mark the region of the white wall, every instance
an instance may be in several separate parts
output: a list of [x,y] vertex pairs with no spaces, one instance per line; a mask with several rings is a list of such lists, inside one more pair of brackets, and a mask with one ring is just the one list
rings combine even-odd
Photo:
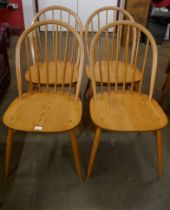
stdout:
[[[38,0],[39,10],[43,8],[48,6],[55,5],[65,6],[71,9],[77,13],[77,0]],[[82,1],[84,0],[79,0]]]
[[86,22],[86,21],[89,15],[95,10],[101,7],[108,6],[117,6],[117,0],[79,0],[78,3],[78,14],[80,17],[82,21],[83,25],[84,27]]
[[24,21],[25,27],[26,28],[31,25],[32,19],[35,13],[35,1],[33,0],[22,0],[23,10]]
[[[45,7],[52,5],[58,5],[65,6],[71,9],[77,13],[80,17],[82,21],[84,27],[86,21],[88,16],[95,10],[101,7],[106,6],[116,6],[117,4],[117,0],[47,0],[38,0],[38,2],[39,10]],[[33,16],[34,16],[35,12],[35,0],[23,0],[23,4],[24,18],[25,28],[26,28],[31,24]],[[122,0],[122,4],[124,1],[125,0]]]

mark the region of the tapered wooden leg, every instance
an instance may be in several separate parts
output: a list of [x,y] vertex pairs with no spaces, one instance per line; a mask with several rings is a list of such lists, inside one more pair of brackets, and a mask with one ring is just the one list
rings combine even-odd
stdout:
[[77,139],[75,133],[76,132],[72,130],[71,132],[70,130],[70,135],[71,139],[72,147],[75,161],[77,173],[81,181],[82,181],[83,178],[82,173],[81,165],[80,160],[79,150],[78,148]]
[[161,130],[157,130],[156,132],[156,136],[157,150],[157,161],[158,175],[161,176],[162,176],[162,172],[163,168],[162,165],[163,167],[163,159],[162,155],[163,157],[162,151],[163,147],[162,146],[162,132]]
[[84,94],[84,98],[86,98],[88,95],[88,93],[90,82],[89,78],[88,80]]
[[15,132],[15,131],[10,128],[8,128],[7,139],[6,145],[6,149],[5,164],[5,178],[7,178],[9,169],[10,159],[11,155],[11,151],[13,139]]
[[98,126],[95,133],[95,135],[91,151],[90,158],[88,166],[87,175],[87,179],[90,177],[94,163],[95,157],[96,157],[96,153],[98,148],[100,138],[101,130]]

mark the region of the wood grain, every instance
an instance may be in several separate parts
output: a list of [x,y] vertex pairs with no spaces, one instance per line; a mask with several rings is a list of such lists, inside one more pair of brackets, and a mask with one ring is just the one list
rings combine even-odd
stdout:
[[107,93],[96,95],[96,101],[93,97],[90,102],[90,111],[93,122],[98,126],[105,129],[115,131],[151,131],[156,130],[162,128],[167,124],[168,120],[166,116],[161,108],[155,100],[150,101],[148,96],[144,94],[135,93],[131,94],[130,92],[123,92],[119,91],[121,92],[112,93],[108,95]]

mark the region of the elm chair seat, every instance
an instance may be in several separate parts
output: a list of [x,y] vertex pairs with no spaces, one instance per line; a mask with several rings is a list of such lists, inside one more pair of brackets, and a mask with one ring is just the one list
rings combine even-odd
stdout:
[[64,95],[55,93],[51,94],[47,93],[37,93],[32,95],[26,93],[21,99],[17,98],[11,103],[3,118],[3,121],[5,125],[15,130],[34,132],[59,132],[68,131],[75,128],[80,123],[82,112],[82,105],[80,100],[76,101],[73,96]]
[[154,99],[148,101],[148,96],[144,94],[133,93],[127,92],[125,93],[120,92],[116,93],[112,93],[108,95],[107,93],[103,94],[98,94],[95,101],[92,97],[90,104],[90,111],[93,122],[99,127],[107,130],[116,131],[127,131],[131,132],[136,131],[154,131],[161,128],[165,127],[168,121],[167,117],[164,113],[162,109]]

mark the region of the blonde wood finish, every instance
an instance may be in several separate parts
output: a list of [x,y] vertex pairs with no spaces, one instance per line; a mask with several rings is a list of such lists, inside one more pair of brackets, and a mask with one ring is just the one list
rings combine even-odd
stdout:
[[[90,58],[90,46],[93,38],[96,33],[98,31],[103,27],[104,26],[112,22],[119,20],[128,20],[133,22],[134,20],[130,13],[129,13],[123,9],[117,7],[107,6],[109,7],[104,7],[97,10],[92,13],[89,17],[86,23],[85,28],[86,47],[89,60]],[[108,89],[110,89],[110,83],[115,83],[116,81],[110,81],[109,78],[111,78],[109,74],[110,74],[110,69],[109,65],[105,64],[105,68],[103,68],[102,63],[108,62],[107,63],[113,62],[115,66],[113,67],[117,67],[116,66],[114,55],[115,53],[114,50],[116,43],[114,43],[114,39],[115,35],[119,33],[118,29],[114,29],[112,33],[112,43],[110,43],[112,47],[111,51],[112,53],[111,57],[110,58],[108,57],[109,51],[108,41],[110,32],[107,31],[105,34],[105,56],[104,61],[102,61],[101,50],[101,40],[103,39],[98,39],[98,46],[96,46],[98,52],[99,60],[99,68],[96,68],[95,74],[97,78],[98,78],[100,74],[100,83],[97,84],[101,86],[101,90],[103,90],[103,83],[108,86]],[[91,79],[89,65],[86,67],[86,71],[88,79]],[[117,81],[118,83],[123,80],[123,78],[124,72],[122,68],[122,72],[120,72],[122,78],[121,79],[119,75],[120,81]],[[93,23],[94,21],[97,25],[97,31],[94,32]],[[107,82],[104,82],[102,77],[107,77]],[[125,58],[124,61],[120,61],[123,65],[126,63]],[[85,95],[87,95],[88,89],[87,87],[86,90]],[[89,28],[92,32],[90,35],[89,30]],[[117,56],[117,61],[119,61],[119,58]],[[134,30],[134,37],[136,32]],[[115,68],[115,71],[117,71],[117,68]],[[121,37],[122,35],[122,30],[121,32]],[[115,79],[117,78],[115,74]],[[116,89],[117,87],[117,82],[116,84]],[[121,38],[120,36],[120,40],[121,42]],[[118,54],[118,50],[117,52],[116,54]],[[125,30],[124,33],[126,34]],[[138,82],[138,79],[137,81],[134,82]]]
[[101,94],[97,94],[96,99],[92,98],[90,102],[90,111],[92,120],[97,126],[108,130],[115,131],[140,131],[138,132],[147,131],[153,131],[162,128],[167,124],[168,120],[166,116],[161,108],[155,100],[149,100],[148,96],[144,94],[140,94],[135,92],[133,94],[132,95],[130,91],[126,92],[113,92],[108,95],[108,93]]
[[156,137],[157,151],[157,162],[158,172],[159,176],[162,176],[163,162],[163,157],[162,150],[163,152],[162,139],[162,132],[161,130],[157,130],[156,133]]
[[94,159],[95,161],[96,153],[98,148],[101,132],[101,130],[98,126],[95,133],[95,136],[93,142],[92,149],[90,155],[90,156],[88,167],[87,174],[87,178],[88,180],[91,174],[92,169],[94,164]]
[[[39,71],[41,71],[41,79],[40,83],[42,84],[46,84],[48,89],[49,84],[54,82],[54,79],[56,79],[58,85],[62,85],[62,90],[64,90],[63,83],[64,79],[66,79],[66,81],[70,80],[71,75],[72,77],[72,71],[70,67],[70,62],[67,62],[67,55],[69,43],[69,39],[68,32],[65,28],[61,26],[57,29],[57,34],[55,30],[54,25],[49,29],[50,30],[52,31],[52,35],[53,51],[55,52],[53,61],[49,61],[49,56],[50,55],[46,54],[46,62],[49,62],[48,68],[46,68],[46,63],[40,64],[39,67]],[[81,38],[83,38],[83,29],[81,21],[79,17],[75,12],[70,9],[66,7],[60,6],[49,6],[39,11],[33,18],[32,24],[40,20],[44,20],[49,19],[63,21],[70,25],[71,26],[79,33]],[[35,66],[31,68],[31,78],[29,75],[29,71],[26,72],[26,78],[28,82],[39,83],[39,78],[37,74],[37,70]],[[32,52],[33,59],[35,59],[36,53],[34,47],[33,39],[36,39],[34,34],[34,36],[30,39]],[[60,71],[59,70],[59,75],[55,75],[55,70],[56,68],[61,69],[59,68],[63,68],[62,72],[64,72],[63,76],[60,75]],[[66,41],[65,39],[66,45],[64,50],[63,41],[63,34],[66,33]],[[57,39],[60,45],[60,50],[58,51],[57,52],[56,45]],[[73,39],[74,44],[72,47],[74,53],[75,43]],[[77,82],[77,74],[75,78],[75,82]],[[68,78],[65,78],[65,73],[67,70],[67,74],[66,77]],[[48,47],[47,45],[48,43],[46,39],[46,41],[46,47]],[[76,59],[72,55],[72,60]],[[40,44],[41,46],[41,42],[39,38]],[[77,58],[77,63],[78,61],[78,56]],[[45,30],[48,30],[46,27]],[[46,72],[49,71],[49,74]],[[46,76],[49,75],[49,78]],[[48,51],[45,52],[48,53]],[[62,17],[64,16],[65,18]],[[64,57],[63,55],[64,52]],[[45,80],[43,79],[46,78]],[[70,82],[65,82],[68,83]]]
[[[99,66],[99,62],[96,62],[95,65],[95,78],[96,82],[100,82],[101,75],[102,73],[102,83],[108,83],[108,81],[108,79],[110,84],[111,83],[116,83],[116,78],[115,74],[116,66],[116,61],[109,61],[109,75],[108,73],[106,75],[105,71],[106,73],[108,69],[108,63],[104,61],[101,61]],[[122,70],[126,69],[126,83],[130,83],[131,81],[133,69],[133,68],[134,67],[129,64],[121,62],[118,62],[119,75],[117,77],[117,83],[124,83],[124,71]],[[141,78],[140,70],[138,69],[136,69],[135,79],[133,79],[137,82],[139,82]],[[90,79],[90,74],[91,74],[89,65],[88,67],[87,65],[86,69],[86,73],[89,79]],[[108,78],[108,74],[109,76],[109,79]],[[101,71],[101,73],[99,72]],[[100,71],[99,70],[100,68]]]
[[[31,132],[51,133],[52,132],[62,132],[66,131],[71,132],[71,140],[78,174],[80,179],[82,179],[80,162],[79,157],[75,134],[72,130],[80,124],[82,112],[82,105],[79,97],[82,78],[84,57],[84,50],[82,40],[79,34],[69,25],[60,21],[52,20],[47,20],[43,21],[39,21],[24,31],[18,41],[16,49],[16,71],[19,96],[10,104],[3,116],[3,122],[9,129],[7,140],[6,154],[5,175],[6,177],[8,174],[9,162],[10,158],[12,137],[12,130]],[[66,40],[66,44],[61,45],[58,38],[59,38],[58,33],[59,28],[63,28],[67,31]],[[63,61],[58,63],[55,56],[60,52],[60,47],[62,47],[64,51],[64,57]],[[31,45],[33,48],[35,57],[31,59]],[[49,26],[54,28],[54,34],[47,30]],[[50,42],[51,34],[54,42],[51,50]],[[27,91],[25,91],[25,86],[26,88],[28,77],[30,80]],[[30,42],[30,37],[36,34],[36,36]],[[74,46],[72,52],[69,51],[69,47]],[[40,32],[41,27],[45,27],[45,30]],[[26,76],[27,80],[24,79],[26,69],[27,71]],[[52,71],[53,79],[50,75],[50,71]],[[58,81],[58,80],[62,81],[60,87]],[[37,83],[36,89],[32,86]],[[68,62],[69,72],[66,68]],[[75,88],[75,93],[71,90]],[[44,37],[44,41],[40,40]],[[71,42],[71,38],[73,39],[73,43]],[[32,77],[35,73],[35,78]],[[68,77],[66,73],[70,74]]]
[[[49,74],[48,83],[51,84],[63,84],[63,78],[65,83],[66,84],[70,84],[70,77],[72,77],[72,83],[78,82],[77,81],[79,71],[78,73],[78,71],[77,64],[72,64],[69,62],[68,61],[66,65],[67,69],[67,75],[66,73],[64,78],[63,75],[63,71],[65,67],[65,63],[63,62],[55,62],[51,61],[49,62],[48,63]],[[39,68],[41,71],[40,80],[38,77],[36,70],[36,65],[28,67],[30,68],[29,71],[26,72],[25,78],[28,82],[30,81],[29,76],[30,73],[32,78],[31,81],[32,83],[36,83],[36,84],[40,82],[41,84],[45,84],[47,83],[46,74],[46,62],[42,63],[39,63]],[[56,65],[57,67],[57,80],[56,77]],[[72,74],[73,72],[73,76]]]
[[82,170],[80,166],[81,166],[80,161],[80,157],[78,148],[77,139],[75,133],[75,132],[73,129],[71,132],[70,130],[70,135],[73,151],[74,156],[76,167],[77,173],[80,178],[81,182],[83,178],[82,171]]
[[8,128],[7,141],[6,145],[6,149],[5,164],[5,178],[7,178],[9,169],[9,165],[11,156],[11,151],[13,140],[14,134],[15,134],[14,130],[13,130],[10,128]]
[[[162,176],[162,142],[161,129],[167,125],[168,119],[160,106],[153,98],[153,94],[157,64],[157,49],[156,44],[151,34],[142,26],[134,22],[126,21],[119,21],[107,25],[97,32],[93,39],[90,50],[90,62],[91,76],[93,92],[93,96],[90,101],[90,112],[93,123],[100,129],[110,130],[111,131],[134,132],[140,132],[151,131],[156,133],[158,168],[158,175]],[[109,75],[115,83],[115,88],[108,87],[103,90],[98,88],[97,86],[101,79],[97,80],[96,71],[96,62],[100,63],[100,55],[96,61],[95,49],[98,44],[98,39],[105,37],[107,31],[112,30],[116,26],[118,29],[118,36],[116,42],[117,44],[116,57],[119,57],[120,46],[119,48],[121,32],[125,29],[129,31],[131,27],[136,30],[136,40],[132,40],[135,51],[132,50],[130,61],[125,63],[124,71],[127,73],[125,78],[123,75],[124,80],[123,84],[118,86],[119,64],[118,59],[116,59],[115,70]],[[93,143],[88,169],[87,177],[89,178],[92,170],[95,153],[96,155],[97,146]],[[142,93],[143,91],[142,86],[144,82],[144,75],[147,70],[150,77],[150,85],[148,88],[148,94]],[[138,89],[134,89],[135,81],[135,76],[139,70],[141,71],[140,83]],[[132,70],[130,74],[131,75],[130,88],[126,88],[125,84],[128,80],[128,66],[131,66]],[[146,40],[145,46],[140,41],[141,32],[145,36]],[[144,46],[143,55],[140,50],[140,45]],[[123,48],[127,49],[128,37]],[[148,58],[151,65],[146,67],[146,65]],[[126,51],[123,57],[127,57]],[[101,54],[105,51],[105,49],[102,49]],[[106,58],[106,63],[109,63]],[[147,53],[149,49],[150,54]],[[107,51],[111,53],[111,51]],[[140,69],[138,69],[139,65]]]
[[[81,37],[83,37],[83,28],[82,23],[80,18],[74,11],[69,8],[62,6],[49,6],[44,8],[34,15],[36,16],[33,17],[32,24],[40,20],[45,20],[47,18],[46,14],[50,15],[51,13],[51,18],[49,19],[63,21],[72,26],[75,30],[79,32]],[[64,12],[64,16],[68,18],[63,20],[62,16]],[[72,18],[72,22],[71,20]]]
[[[130,88],[132,93],[134,90],[135,77],[136,79],[138,74],[139,69],[142,74],[141,75],[140,86],[142,86],[143,82],[143,76],[145,72],[146,68],[147,59],[149,59],[147,55],[148,51],[148,45],[150,44],[152,56],[150,59],[152,59],[152,64],[150,68],[151,70],[151,76],[149,93],[149,97],[150,101],[152,98],[154,87],[156,74],[157,62],[157,49],[155,41],[149,31],[141,25],[131,21],[118,21],[107,25],[97,32],[93,39],[90,50],[90,65],[94,96],[95,98],[97,93],[96,90],[96,82],[95,68],[96,62],[101,62],[102,58],[98,55],[96,60],[96,54],[95,56],[96,47],[98,43],[98,39],[99,39],[104,36],[102,35],[107,33],[105,32],[111,30],[113,31],[116,27],[118,31],[118,34],[116,38],[117,47],[116,45],[115,78],[115,90],[117,90],[118,78],[118,76],[120,73],[122,65],[118,65],[120,61],[118,57],[121,57],[121,53],[122,51],[126,51],[127,45],[121,45],[121,31],[125,30],[128,27],[130,27],[132,32],[135,30],[137,32],[132,44],[133,45],[135,50],[131,49],[129,60],[125,61],[124,69],[128,74],[127,70],[129,65],[131,66],[132,71],[130,75],[131,75],[131,83]],[[140,54],[140,48],[142,44],[142,46],[144,45],[140,42],[140,38],[142,32],[146,37],[146,43],[147,43],[144,47],[144,54]],[[105,64],[106,62],[109,69],[111,67],[110,66],[106,59]],[[124,79],[124,83],[128,82],[127,81],[127,76],[125,81]],[[141,70],[137,66],[142,66]],[[120,49],[120,44],[122,48],[122,50],[120,50]],[[140,94],[141,92],[141,87],[139,90]],[[124,86],[122,88],[125,92]],[[111,53],[109,53],[109,56],[111,56]],[[105,52],[105,50],[102,51]],[[109,80],[111,79],[110,77]]]
[[[85,26],[85,30],[86,46],[88,57],[89,59],[90,53],[90,48],[91,42],[96,31],[94,31],[93,22],[96,18],[97,20],[97,31],[98,31],[104,26],[111,22],[117,21],[118,20],[122,20],[126,19],[127,20],[134,21],[134,20],[130,13],[129,13],[123,9],[116,7],[109,6],[107,7],[103,7],[96,10],[89,16],[86,22]],[[108,19],[108,12],[112,13],[112,18],[109,22]],[[92,33],[92,37],[90,37],[89,30],[89,28]],[[100,16],[102,13],[106,15],[102,16],[102,20],[100,17]],[[104,24],[103,25],[101,21],[103,21]]]
[[75,100],[75,96],[69,96],[68,94],[54,93],[47,93],[41,92],[43,93],[25,94],[21,99],[17,98],[12,102],[8,108],[7,112],[4,114],[3,119],[4,124],[9,127],[16,130],[32,132],[59,132],[68,131],[74,128],[79,124],[81,120],[82,110],[82,105],[80,100]]

